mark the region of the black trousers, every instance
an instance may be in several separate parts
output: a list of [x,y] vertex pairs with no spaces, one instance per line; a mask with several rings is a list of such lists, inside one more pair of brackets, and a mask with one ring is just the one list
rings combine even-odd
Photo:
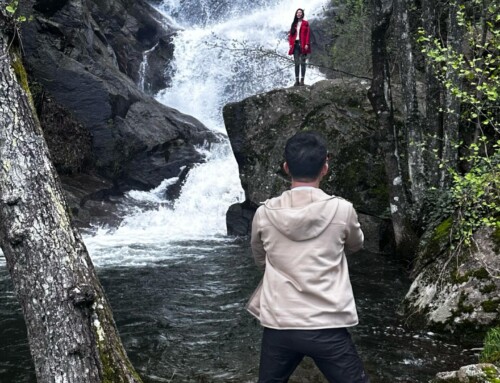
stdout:
[[364,370],[363,364],[357,352],[349,332],[344,328],[339,328],[315,330],[279,330],[264,328],[260,358],[259,383],[271,383],[286,382],[304,357],[308,356],[312,358],[317,366],[330,383],[370,383],[369,378]]
[[298,80],[299,76],[299,71],[303,79],[305,77],[306,67],[306,61],[307,55],[305,54],[301,54],[300,42],[297,39],[294,45],[294,52],[293,52],[295,68],[295,75]]

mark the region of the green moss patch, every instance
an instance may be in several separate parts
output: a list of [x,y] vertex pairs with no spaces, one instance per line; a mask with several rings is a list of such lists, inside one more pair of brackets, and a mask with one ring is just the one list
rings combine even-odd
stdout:
[[480,291],[481,293],[486,294],[493,292],[495,289],[496,291],[496,284],[492,283],[489,283],[481,288]]
[[498,298],[495,299],[487,300],[481,303],[481,305],[484,311],[487,312],[497,312],[499,307],[500,299]]

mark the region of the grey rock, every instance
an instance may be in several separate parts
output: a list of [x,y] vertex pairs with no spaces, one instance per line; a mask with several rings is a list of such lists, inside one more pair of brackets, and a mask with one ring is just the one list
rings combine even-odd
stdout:
[[366,96],[366,90],[369,84],[359,80],[325,80],[310,86],[281,89],[247,98],[243,101],[226,105],[223,110],[223,116],[228,134],[239,168],[240,177],[247,201],[238,214],[236,207],[232,207],[228,219],[228,231],[240,233],[245,226],[241,220],[241,216],[248,218],[259,203],[286,190],[289,186],[289,180],[282,169],[284,145],[287,139],[298,131],[313,130],[321,132],[327,139],[331,155],[330,166],[331,172],[321,186],[328,193],[340,196],[351,201],[361,215],[366,216],[365,223],[371,226],[370,231],[378,234],[366,245],[373,249],[380,249],[378,233],[383,230],[388,209],[388,199],[384,167],[377,154],[376,126],[375,119]]
[[246,201],[243,203],[237,203],[230,206],[226,214],[226,223],[227,231],[228,235],[233,236],[244,236],[248,235],[251,231],[252,220],[257,207],[250,202]]
[[440,227],[428,231],[424,236],[417,254],[413,275],[414,279],[403,303],[403,310],[411,323],[461,335],[472,334],[476,333],[480,335],[490,327],[500,324],[500,258],[498,254],[498,246],[495,242],[495,232],[491,229],[480,229],[474,236],[475,245],[471,250],[465,249],[459,252],[454,252],[450,249],[449,240],[449,229],[444,222]]
[[432,383],[490,383],[500,378],[500,370],[495,365],[487,363],[483,363],[481,364],[469,365],[461,367],[458,371],[446,372],[438,373],[434,379],[429,382]]
[[80,173],[71,176],[65,175],[61,175],[61,180],[66,199],[68,203],[73,222],[80,228],[90,228],[91,224],[103,226],[117,226],[121,219],[121,216],[116,201],[120,194],[109,181],[95,174],[86,174]]

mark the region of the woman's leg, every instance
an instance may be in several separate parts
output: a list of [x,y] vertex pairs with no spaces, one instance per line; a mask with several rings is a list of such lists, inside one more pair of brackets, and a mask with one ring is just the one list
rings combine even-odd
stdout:
[[300,45],[298,41],[296,41],[294,47],[294,56],[295,72],[295,76],[296,80],[294,85],[297,86],[299,85],[299,74],[301,59],[301,52]]
[[305,53],[304,55],[300,55],[301,73],[301,85],[304,85],[304,81],[306,69],[306,64],[307,56]]

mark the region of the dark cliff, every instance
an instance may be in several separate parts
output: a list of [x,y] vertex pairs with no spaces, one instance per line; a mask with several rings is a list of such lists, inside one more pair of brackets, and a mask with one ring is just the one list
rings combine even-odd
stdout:
[[170,40],[175,31],[157,11],[144,1],[61,0],[57,1],[41,0],[25,3],[23,13],[32,15],[34,19],[22,25],[22,36],[25,64],[29,72],[35,101],[54,162],[63,178],[63,183],[77,219],[87,220],[88,215],[82,215],[87,201],[106,199],[109,195],[118,194],[130,189],[147,189],[157,186],[163,179],[178,176],[182,169],[204,160],[194,146],[218,139],[197,120],[159,103],[139,88],[139,70],[144,51],[150,50],[149,60],[152,71],[146,73],[144,81],[152,91],[165,87],[169,80],[158,67],[167,67],[173,49]]

